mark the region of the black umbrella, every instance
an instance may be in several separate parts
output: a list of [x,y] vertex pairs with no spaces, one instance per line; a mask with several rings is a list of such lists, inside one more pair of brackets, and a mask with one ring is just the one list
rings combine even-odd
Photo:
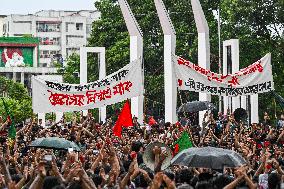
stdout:
[[171,164],[177,165],[181,165],[191,167],[205,168],[218,169],[222,169],[225,167],[238,167],[244,164],[246,164],[246,162],[243,157],[234,151],[221,148],[208,147],[204,147],[202,148],[191,148],[184,150],[178,154],[171,160]]
[[284,98],[274,91],[272,91],[273,96],[274,96],[277,101],[278,103],[279,101],[279,104],[283,110],[284,106]]
[[68,150],[68,148],[73,148],[74,151],[80,151],[80,148],[73,142],[67,140],[63,138],[55,137],[49,137],[45,138],[39,138],[33,141],[32,142],[29,146],[32,147],[42,148],[55,149]]
[[189,102],[184,104],[179,107],[178,111],[179,113],[182,112],[197,112],[205,110],[211,110],[216,109],[216,106],[210,102],[206,101],[192,101],[194,102]]

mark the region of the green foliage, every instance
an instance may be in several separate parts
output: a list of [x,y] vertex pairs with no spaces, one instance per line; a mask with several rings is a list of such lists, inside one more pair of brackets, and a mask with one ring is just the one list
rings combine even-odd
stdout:
[[[77,120],[80,120],[80,112],[74,112],[76,113],[72,112],[64,112],[64,117],[66,122],[70,122],[74,119],[74,115],[76,116]],[[46,120],[50,120],[54,122],[55,122],[56,118],[56,114],[54,113],[46,113]]]
[[[211,71],[218,72],[218,42],[217,21],[213,14],[213,10],[217,10],[220,2],[221,12],[222,28],[221,35],[222,41],[234,38],[240,38],[240,69],[263,57],[267,52],[272,52],[272,61],[276,90],[284,97],[284,92],[282,89],[284,81],[284,57],[283,33],[279,32],[283,29],[284,10],[283,12],[284,2],[281,0],[262,0],[258,1],[236,0],[229,0],[217,1],[203,0],[201,2],[210,30],[211,66]],[[147,113],[163,114],[164,108],[164,86],[163,47],[163,33],[156,12],[153,0],[145,0],[141,1],[133,0],[127,0],[140,26],[143,33],[145,78],[145,105]],[[106,47],[106,56],[107,74],[113,73],[128,63],[129,63],[129,36],[117,0],[100,0],[95,2],[95,6],[101,13],[101,19],[93,22],[91,37],[87,46],[102,46]],[[198,37],[197,33],[190,1],[186,0],[164,0],[177,34],[177,45],[176,54],[197,63]],[[79,71],[79,55],[72,55],[68,60],[68,66],[66,67],[64,76],[65,82],[78,83],[79,78],[74,78],[73,72]],[[98,79],[97,59],[94,55],[88,55],[88,81],[93,81]],[[198,99],[198,94],[193,92],[184,91],[180,91],[178,95],[178,105],[182,102],[190,101]],[[269,100],[269,95],[264,94],[260,96],[259,106],[261,111],[267,110],[272,112],[274,108]],[[115,107],[112,107],[107,109],[109,114],[115,113]],[[216,105],[218,102],[218,98],[212,97]]]
[[78,54],[73,53],[73,54],[68,57],[67,62],[67,66],[65,68],[57,70],[59,74],[63,74],[63,78],[64,82],[74,84],[79,84],[80,82],[80,78],[74,73],[79,73],[80,69],[80,58]]
[[[163,55],[163,35],[154,4],[154,1],[150,0],[141,1],[127,0],[140,26],[143,33],[144,52],[145,82],[145,103],[146,113],[158,115],[159,114],[163,114],[164,108],[164,78]],[[92,32],[88,46],[106,46],[106,53],[107,73],[109,74],[129,63],[129,37],[125,23],[119,6],[117,2],[112,0],[101,0],[94,3],[96,7],[101,13],[101,19],[93,23]],[[190,4],[186,1],[174,1],[166,0],[165,2],[166,6],[169,10],[171,17],[177,33],[177,54],[182,56],[195,62],[197,62],[197,37],[194,19]],[[208,8],[217,8],[217,3],[210,1],[204,2],[206,13],[206,15],[210,22],[212,27],[215,27],[215,31],[217,31],[217,23],[214,19],[213,12]],[[188,97],[188,95],[183,94],[181,95],[186,96],[186,100],[193,96],[194,97],[198,96],[194,93]],[[212,51],[218,54],[218,50]],[[218,41],[215,36],[215,41]]]
[[[283,96],[284,96],[283,86],[284,80],[284,41],[283,37],[284,23],[284,0],[263,0],[253,1],[239,0],[235,1],[225,0],[221,2],[222,16],[222,39],[239,38],[240,40],[240,68],[245,67],[264,56],[267,53],[272,52],[272,64],[275,87],[276,92]],[[272,96],[266,93],[259,95],[259,104],[260,116],[266,111],[270,113],[270,115],[274,115],[274,103],[272,103]],[[279,106],[276,111],[280,112]]]
[[[14,117],[15,124],[23,121],[32,116],[32,102],[31,98],[28,94],[28,92],[26,88],[21,84],[8,79],[4,77],[0,77],[0,96],[3,97],[9,108],[10,112]],[[7,115],[4,108],[2,101],[0,101],[0,115],[2,115],[5,119]]]

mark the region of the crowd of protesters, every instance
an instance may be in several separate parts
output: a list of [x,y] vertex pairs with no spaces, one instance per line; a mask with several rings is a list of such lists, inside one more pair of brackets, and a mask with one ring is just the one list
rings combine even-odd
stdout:
[[[269,115],[265,114],[262,123],[254,123],[250,125],[235,120],[233,114],[224,115],[220,112],[216,118],[210,113],[206,113],[202,125],[193,125],[184,117],[178,122],[174,124],[159,122],[150,126],[137,123],[137,118],[133,119],[133,127],[128,127],[123,130],[121,138],[115,137],[112,133],[113,124],[111,120],[99,125],[89,114],[78,119],[74,118],[71,123],[67,123],[64,119],[47,127],[37,123],[36,119],[17,128],[17,135],[14,144],[10,144],[5,135],[1,135],[0,164],[0,188],[18,189],[22,188],[41,189],[62,189],[67,188],[71,189],[114,188],[146,188],[155,189],[166,188],[171,189],[175,188],[186,189],[226,189],[241,188],[280,189],[284,174],[284,114],[280,117],[277,123],[271,123]],[[214,170],[203,168],[196,168],[173,165],[162,171],[161,165],[167,156],[160,150],[156,148],[152,151],[158,159],[154,171],[150,170],[143,161],[143,153],[147,145],[154,141],[159,141],[171,147],[180,136],[182,132],[188,132],[195,147],[212,146],[234,150],[241,154],[246,160],[247,164],[241,167],[233,168],[224,168],[224,170]],[[41,137],[51,137],[58,136],[74,142],[81,148],[81,152],[44,149],[29,147],[30,142]],[[0,132],[5,133],[8,129],[8,122],[0,117]],[[52,159],[46,159],[49,155]]]

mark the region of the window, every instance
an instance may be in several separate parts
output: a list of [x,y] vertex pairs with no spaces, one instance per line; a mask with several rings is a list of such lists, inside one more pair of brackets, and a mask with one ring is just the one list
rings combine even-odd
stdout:
[[16,82],[21,82],[21,73],[20,72],[16,72]]
[[13,73],[9,72],[10,73],[6,73],[6,76],[7,78],[12,80],[13,78]]
[[18,37],[22,37],[26,34],[14,34],[14,36]]
[[76,30],[79,30],[77,31],[81,30],[80,31],[83,30],[83,23],[76,23]]
[[13,21],[13,23],[30,23],[31,25],[31,21]]
[[42,67],[47,67],[47,63],[43,63],[39,66]]
[[87,24],[86,27],[86,33],[89,34],[91,33],[92,29],[92,24]]
[[58,37],[59,38],[54,37],[52,38],[46,37],[42,37],[44,38],[39,38],[40,42],[40,45],[60,45],[60,38]]
[[52,58],[57,55],[60,54],[60,51],[56,51],[52,50],[51,51],[47,50],[43,50],[41,51],[40,52],[40,58]]
[[29,87],[30,85],[29,81],[29,77],[27,73],[24,73],[24,83],[25,87]]
[[5,35],[6,33],[6,24],[3,24],[3,31]]
[[77,35],[67,35],[66,38],[66,45],[71,46],[80,46],[84,45],[84,41],[85,41],[83,36]]
[[43,53],[44,58],[49,58],[50,57],[49,52],[50,51],[44,50]]
[[60,32],[60,24],[58,23],[37,23],[37,32]]
[[59,37],[57,38],[52,38],[53,44],[54,45],[60,45],[60,38]]
[[[66,22],[66,32],[73,30],[71,29],[72,27],[72,25],[76,24],[73,22]],[[74,27],[74,26],[73,25],[73,27]]]
[[44,51],[40,51],[40,58],[49,58],[49,51],[47,50],[42,50]]

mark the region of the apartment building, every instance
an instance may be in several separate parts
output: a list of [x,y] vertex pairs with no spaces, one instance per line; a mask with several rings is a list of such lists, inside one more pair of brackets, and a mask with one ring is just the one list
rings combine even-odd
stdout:
[[4,76],[10,79],[12,79],[16,82],[20,82],[26,86],[29,92],[31,92],[31,77],[35,75],[53,75],[57,73],[57,68],[47,67],[38,67],[39,63],[38,61],[39,59],[39,38],[35,37],[0,37],[0,76]]
[[0,37],[2,37],[4,33],[3,31],[4,27],[4,20],[6,16],[7,15],[0,15]]
[[34,14],[24,15],[8,15],[4,18],[3,27],[3,35],[7,37],[21,37],[30,36],[39,38],[39,62],[38,67],[53,67],[52,63],[56,60],[64,64],[67,57],[74,52],[79,52],[79,48],[87,44],[87,40],[90,36],[92,26],[92,22],[100,18],[100,13],[94,10],[68,11],[42,10]]

